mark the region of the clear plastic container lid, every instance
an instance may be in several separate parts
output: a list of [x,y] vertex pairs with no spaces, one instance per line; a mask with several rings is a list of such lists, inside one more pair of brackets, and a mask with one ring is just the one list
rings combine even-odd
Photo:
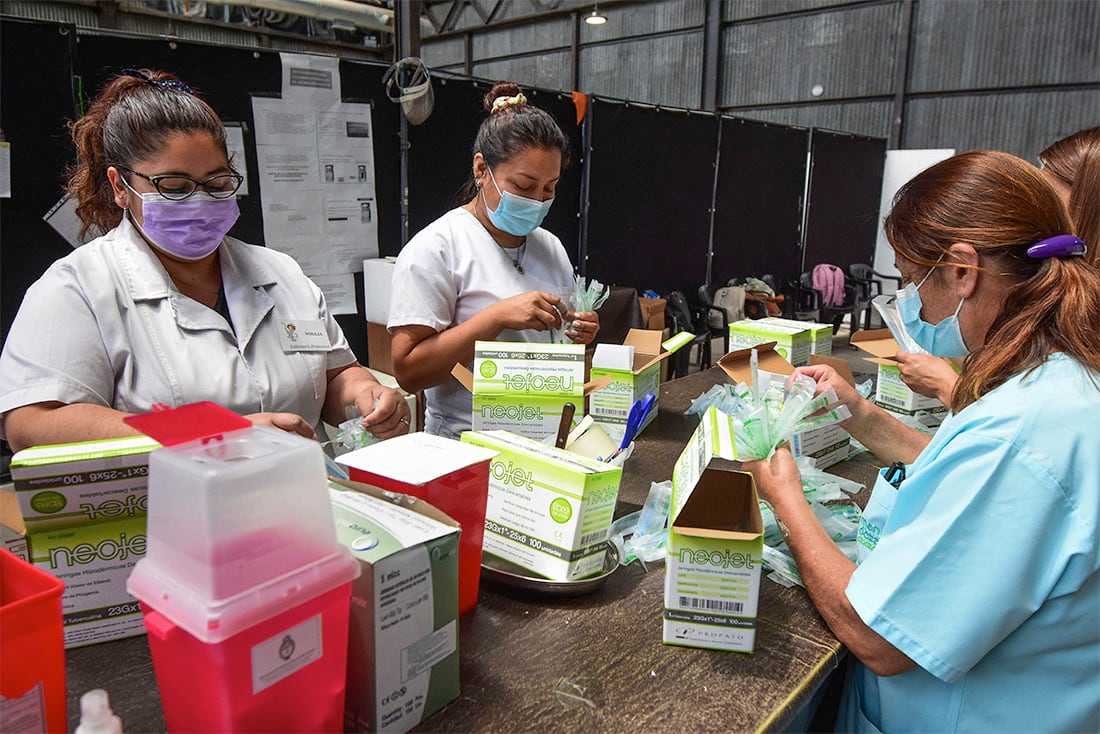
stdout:
[[250,427],[225,433],[213,439],[200,439],[158,449],[150,455],[147,555],[138,562],[127,583],[128,591],[176,624],[205,642],[217,642],[357,576],[359,567],[348,551],[336,541],[321,448],[315,441],[265,427]]

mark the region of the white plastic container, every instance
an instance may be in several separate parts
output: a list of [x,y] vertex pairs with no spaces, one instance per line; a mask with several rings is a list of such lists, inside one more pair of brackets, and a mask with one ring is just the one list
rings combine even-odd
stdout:
[[342,727],[350,582],[360,571],[351,553],[336,541],[320,446],[314,441],[265,427],[250,427],[158,449],[150,455],[148,549],[129,579],[127,588],[141,603],[169,730],[239,731],[244,730],[339,731]]

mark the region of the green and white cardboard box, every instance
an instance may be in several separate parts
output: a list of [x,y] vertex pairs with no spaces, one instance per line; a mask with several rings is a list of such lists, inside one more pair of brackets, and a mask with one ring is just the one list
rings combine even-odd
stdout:
[[765,317],[759,321],[798,328],[808,328],[811,335],[811,355],[831,356],[833,333],[833,325],[815,322],[805,322],[777,317]]
[[947,408],[940,400],[921,395],[911,390],[901,378],[900,368],[894,357],[901,349],[888,328],[879,330],[861,331],[851,337],[852,344],[873,355],[864,359],[877,365],[876,389],[875,402],[889,411],[906,415],[914,415],[919,412],[934,414],[947,414]]
[[15,492],[28,534],[44,528],[66,527],[95,521],[144,516],[147,512],[148,454],[161,445],[147,436],[139,436],[77,443],[31,447],[18,452],[12,457],[11,470]]
[[622,468],[593,460],[503,431],[464,432],[461,441],[500,452],[491,460],[483,551],[555,581],[572,581],[590,576],[602,570],[622,473]]
[[505,430],[538,440],[556,435],[564,405],[572,402],[578,414],[583,413],[584,398],[607,382],[585,383],[584,345],[514,342],[476,341],[473,373],[458,364],[451,372],[472,394],[472,430]]
[[745,652],[753,652],[759,598],[764,528],[752,474],[736,471],[736,451],[729,417],[712,407],[706,413],[673,468],[673,485],[664,593],[663,640],[666,644]]
[[350,549],[361,565],[361,573],[352,586],[345,716],[345,731],[407,732],[459,695],[458,604],[458,556],[459,524],[423,500],[402,496],[398,506],[382,490],[360,483],[332,481],[329,487],[338,541]]
[[70,527],[39,529],[28,534],[27,540],[33,564],[64,581],[62,600],[65,647],[69,648],[143,634],[144,628],[139,602],[126,591],[126,581],[133,567],[146,553],[146,517],[140,516],[124,519],[89,523]]
[[[667,340],[661,341],[662,332],[652,330],[630,329],[622,344],[634,347],[633,364],[629,367],[615,367],[600,363],[599,347],[593,361],[591,372],[591,379],[608,378],[610,383],[591,394],[589,412],[612,439],[617,442],[622,441],[629,412],[633,404],[648,393],[653,393],[659,401],[661,362],[693,339],[693,335],[687,332],[681,332]],[[657,401],[639,429],[639,433],[657,417]]]
[[796,322],[797,326],[767,322],[763,319],[757,320],[747,319],[729,324],[730,347],[731,351],[768,342],[776,342],[775,351],[793,366],[802,366],[808,364],[811,351],[811,330],[801,322]]
[[29,563],[30,559],[27,546],[25,526],[20,513],[17,500],[10,484],[0,486],[0,546]]

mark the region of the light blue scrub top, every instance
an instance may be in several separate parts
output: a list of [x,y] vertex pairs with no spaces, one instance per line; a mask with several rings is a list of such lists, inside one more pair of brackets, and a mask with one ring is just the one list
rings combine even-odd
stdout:
[[878,544],[853,575],[845,592],[862,620],[920,666],[899,676],[879,677],[856,661],[837,725],[837,731],[931,732],[1100,731],[1100,543],[1097,530],[1100,500],[1100,376],[1059,353],[1029,375],[1016,377],[946,420],[910,469]]

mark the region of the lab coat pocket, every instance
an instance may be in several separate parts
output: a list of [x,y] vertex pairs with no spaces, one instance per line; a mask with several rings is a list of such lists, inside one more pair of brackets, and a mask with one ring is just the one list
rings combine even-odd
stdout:
[[876,547],[884,527],[893,509],[897,499],[898,489],[885,479],[889,466],[880,471],[872,490],[871,495],[861,516],[859,527],[857,531],[856,556],[857,563],[861,563],[872,550]]

